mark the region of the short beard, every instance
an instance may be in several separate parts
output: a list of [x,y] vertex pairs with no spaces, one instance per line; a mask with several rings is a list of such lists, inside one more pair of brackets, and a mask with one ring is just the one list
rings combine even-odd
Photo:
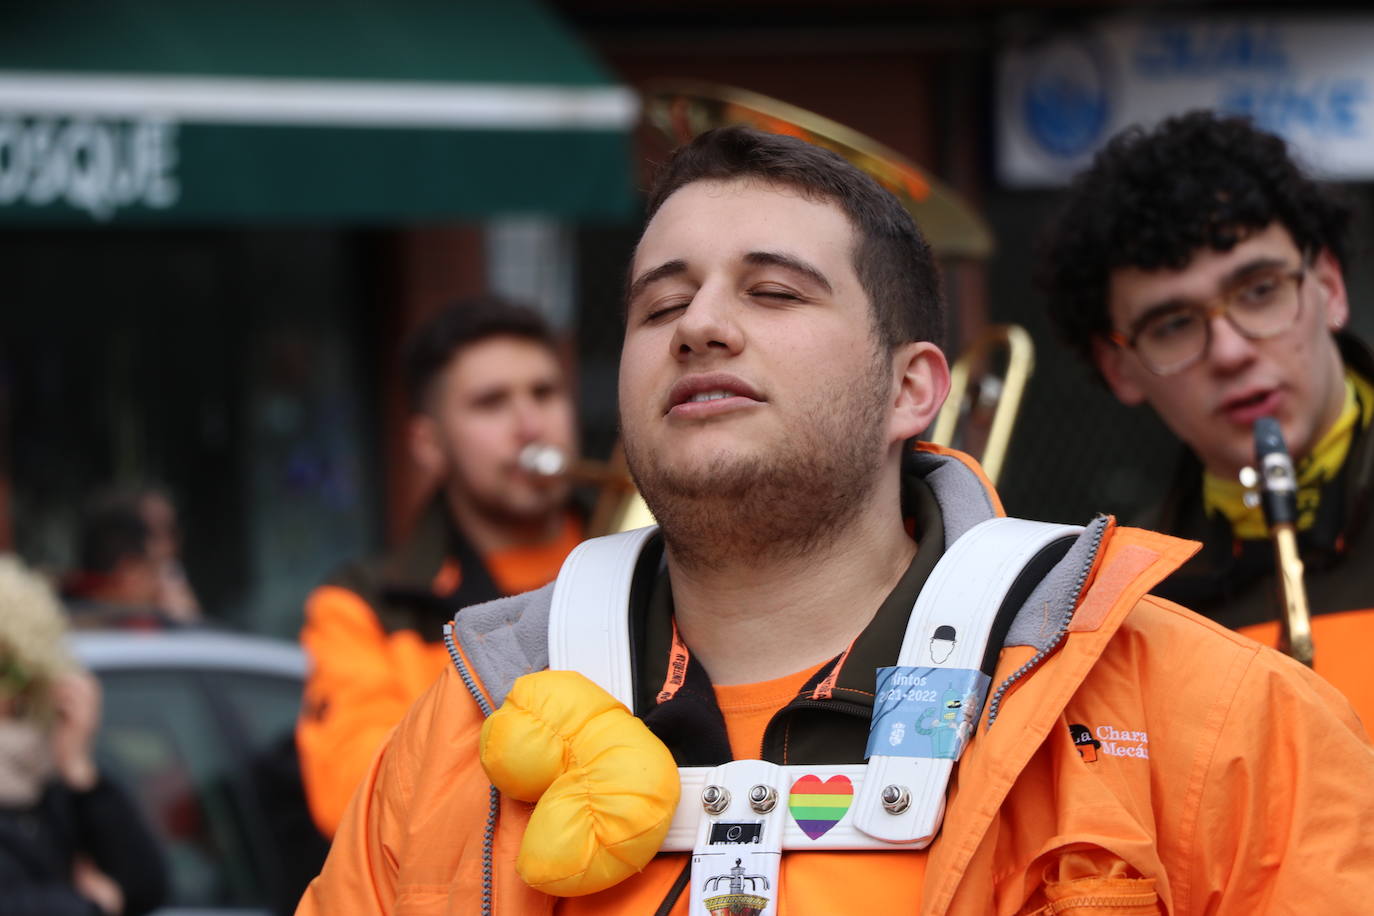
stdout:
[[807,413],[812,423],[787,441],[790,448],[772,455],[743,459],[720,454],[703,469],[683,473],[663,466],[640,452],[629,436],[623,440],[627,461],[635,482],[659,525],[674,561],[692,569],[719,569],[743,563],[796,560],[844,536],[878,484],[882,468],[890,369],[885,358],[875,353],[872,367],[849,391],[818,404]]

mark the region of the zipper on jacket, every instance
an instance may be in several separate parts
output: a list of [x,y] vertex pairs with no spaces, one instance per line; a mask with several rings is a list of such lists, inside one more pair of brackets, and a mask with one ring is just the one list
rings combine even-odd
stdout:
[[1125,895],[1097,896],[1086,896],[1062,899],[1049,904],[1034,912],[1031,916],[1049,916],[1073,909],[1094,909],[1101,908],[1118,909],[1124,907],[1133,907],[1150,906],[1158,903],[1159,899],[1157,893],[1151,891]]
[[[494,839],[500,796],[498,789],[493,784],[489,792],[489,808],[483,836],[481,916],[493,916],[493,879]],[[454,623],[450,620],[443,628],[445,646],[452,661],[466,687],[475,699],[484,716],[490,716],[494,710],[480,689],[457,649],[454,637]]]
[[1107,526],[1104,519],[1102,525],[1095,524],[1090,552],[1083,566],[1078,573],[1074,584],[1072,601],[1068,610],[1050,642],[1000,684],[988,701],[987,729],[991,728],[999,713],[1002,700],[1006,692],[1010,687],[1029,673],[1054,651],[1065,639],[1073,618],[1073,610],[1081,599],[1084,586],[1098,554]]

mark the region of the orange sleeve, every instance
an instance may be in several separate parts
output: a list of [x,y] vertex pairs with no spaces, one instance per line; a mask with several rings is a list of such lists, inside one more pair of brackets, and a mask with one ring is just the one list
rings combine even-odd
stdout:
[[345,798],[336,822],[338,827],[321,873],[311,882],[298,905],[295,916],[386,916],[394,912],[400,891],[403,857],[415,854],[405,849],[405,839],[410,832],[409,813],[414,791],[414,773],[433,725],[433,702],[420,701],[410,707],[409,722],[403,714],[399,726],[381,739],[381,747],[367,760],[355,791]]
[[401,720],[411,703],[436,676],[442,664],[443,646],[426,646],[414,633],[385,634],[370,606],[356,592],[337,586],[328,585],[317,588],[308,599],[301,641],[310,661],[303,706],[296,733],[306,797],[314,820],[325,836],[333,837],[348,802],[389,731]]
[[1257,649],[1240,680],[1199,792],[1199,814],[1194,835],[1195,847],[1202,851],[1194,863],[1188,886],[1190,899],[1174,901],[1181,911],[1237,916],[1262,912],[1312,912],[1350,914],[1368,912],[1369,887],[1374,884],[1374,801],[1374,749],[1347,701],[1330,685],[1294,661],[1267,649]]
[[[1345,611],[1316,614],[1310,619],[1315,647],[1314,670],[1344,694],[1368,729],[1374,729],[1374,677],[1369,669],[1368,650],[1374,639],[1374,609],[1356,609]],[[1275,620],[1240,628],[1237,631],[1267,646],[1276,647],[1279,642],[1279,622]]]

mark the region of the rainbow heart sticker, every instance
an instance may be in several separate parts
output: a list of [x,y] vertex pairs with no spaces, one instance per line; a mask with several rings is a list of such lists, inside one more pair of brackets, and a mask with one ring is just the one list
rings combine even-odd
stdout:
[[844,815],[852,803],[854,790],[850,779],[843,775],[836,775],[823,782],[816,776],[808,774],[800,778],[792,785],[789,800],[789,810],[796,823],[810,839],[815,840],[830,830]]

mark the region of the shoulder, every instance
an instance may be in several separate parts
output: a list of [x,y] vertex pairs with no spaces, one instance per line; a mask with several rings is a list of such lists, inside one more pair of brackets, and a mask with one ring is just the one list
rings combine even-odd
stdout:
[[349,560],[335,567],[325,579],[317,586],[317,590],[334,588],[348,590],[369,601],[375,600],[382,584],[382,570],[386,560],[380,556],[368,556]]
[[305,601],[305,631],[342,629],[370,639],[380,638],[381,625],[377,615],[381,581],[376,574],[377,564],[371,560],[359,560],[350,562],[338,568],[324,581],[311,590]]
[[1171,728],[1188,733],[1191,744],[1215,743],[1220,754],[1269,754],[1285,741],[1293,749],[1297,734],[1338,734],[1367,750],[1369,739],[1346,698],[1321,677],[1297,661],[1168,600],[1149,594],[1138,601],[1110,642],[1095,669],[1132,682],[1126,689],[1139,693],[1141,706],[1152,711],[1154,720],[1172,722]]

